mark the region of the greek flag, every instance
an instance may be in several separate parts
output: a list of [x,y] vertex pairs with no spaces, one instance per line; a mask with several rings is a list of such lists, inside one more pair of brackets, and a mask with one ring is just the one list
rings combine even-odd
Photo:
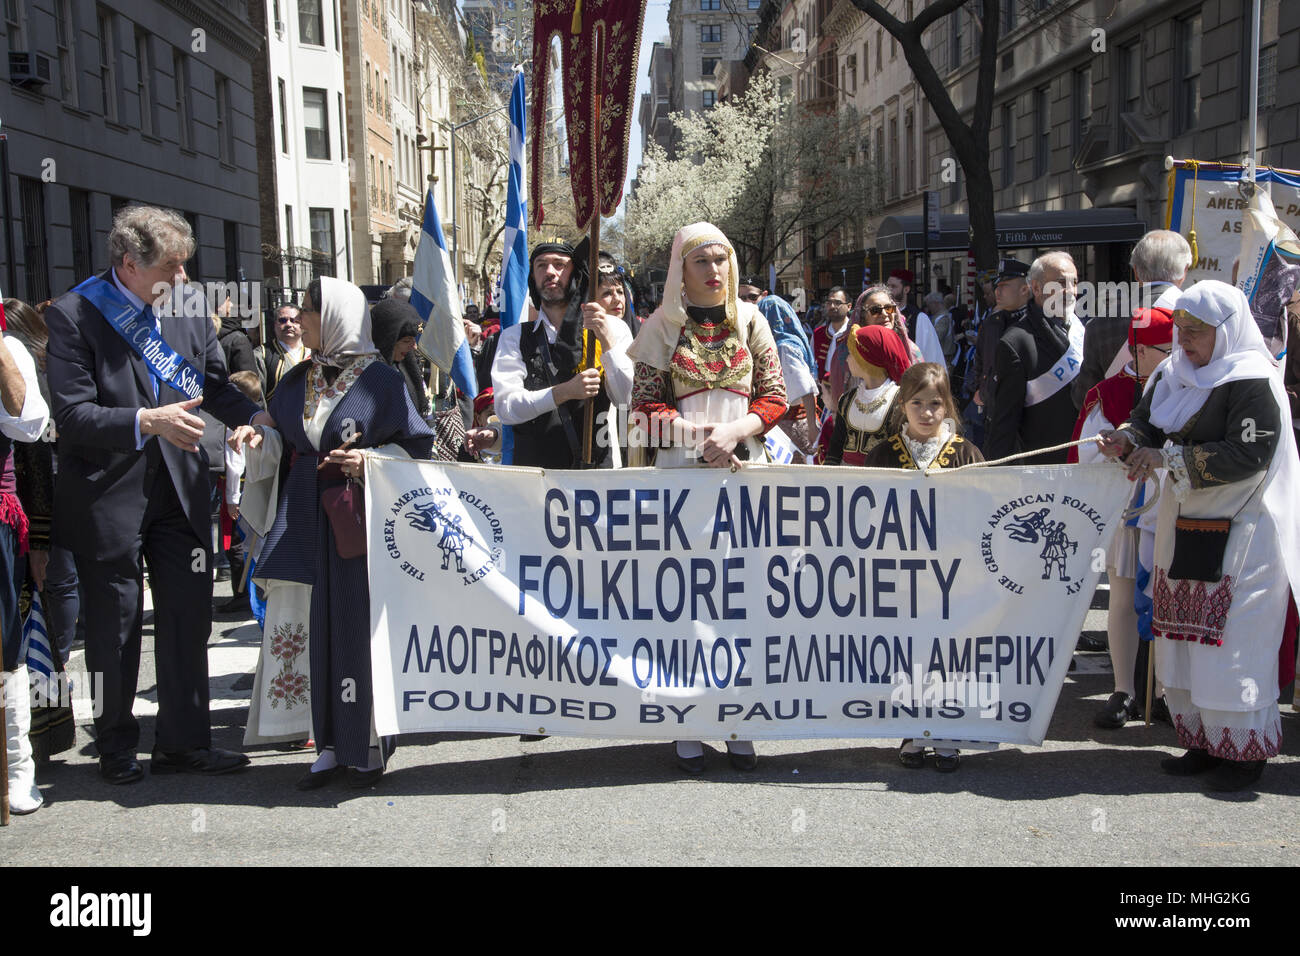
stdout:
[[515,75],[509,110],[510,130],[510,161],[504,237],[504,265],[502,283],[501,325],[504,329],[526,320],[528,303],[528,257],[526,227],[527,219],[525,193],[525,119],[526,109],[524,76],[521,69]]
[[[510,144],[509,153],[510,159],[505,226],[500,320],[502,330],[526,321],[529,302],[526,195],[525,188],[525,143],[526,113],[525,81],[522,68],[516,68],[509,109]],[[508,464],[513,463],[513,430],[506,426],[503,437],[503,461]]]
[[39,675],[47,681],[52,677],[55,671],[54,657],[46,630],[46,625],[38,594],[33,591],[30,608],[22,629],[22,646],[19,657],[20,663],[25,661],[31,673]]
[[465,335],[460,301],[446,242],[431,190],[426,197],[421,239],[416,253],[411,302],[425,323],[418,345],[425,356],[441,370],[449,373],[462,392],[472,397],[478,393],[472,354]]

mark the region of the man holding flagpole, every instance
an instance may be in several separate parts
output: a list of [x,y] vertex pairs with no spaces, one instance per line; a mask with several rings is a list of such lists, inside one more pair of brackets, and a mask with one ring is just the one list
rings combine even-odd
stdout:
[[[585,417],[591,414],[598,430],[590,464],[608,468],[621,465],[610,406],[629,404],[634,367],[626,351],[633,341],[630,329],[594,302],[583,303],[587,265],[567,242],[543,242],[534,247],[530,261],[529,288],[539,312],[534,320],[502,329],[492,373],[496,410],[503,423],[513,426],[514,444],[513,464],[565,469],[582,466],[582,430],[590,426]],[[584,357],[582,330],[592,330],[597,340],[596,355]]]

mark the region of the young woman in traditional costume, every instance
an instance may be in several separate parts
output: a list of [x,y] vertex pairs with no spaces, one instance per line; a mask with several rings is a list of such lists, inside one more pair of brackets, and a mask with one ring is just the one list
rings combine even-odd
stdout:
[[911,363],[901,339],[889,328],[883,325],[864,326],[853,326],[847,337],[847,369],[859,384],[844,391],[839,402],[825,462],[830,465],[863,465],[869,453],[896,430],[896,419],[891,416],[898,394],[898,382]]
[[[658,467],[728,467],[738,459],[763,460],[762,436],[786,411],[786,394],[776,344],[768,325],[753,306],[739,300],[737,259],[729,240],[712,224],[697,223],[679,230],[675,237],[661,306],[643,325],[628,353],[635,363],[631,419],[657,449]],[[706,761],[700,741],[676,741],[677,764],[688,773],[702,773]],[[753,770],[757,761],[751,741],[728,741],[729,761],[739,770]]]
[[[313,352],[311,360],[294,367],[279,384],[271,400],[279,438],[250,453],[242,513],[254,525],[270,523],[257,565],[257,578],[270,585],[264,643],[250,707],[249,732],[262,739],[301,739],[308,725],[320,756],[298,785],[301,790],[321,787],[346,766],[350,785],[367,786],[379,779],[392,746],[387,739],[383,747],[374,732],[370,642],[370,614],[365,543],[357,534],[356,519],[363,465],[362,448],[377,448],[381,453],[429,459],[434,436],[415,409],[401,373],[382,360],[372,340],[370,312],[361,289],[350,283],[326,277],[312,282],[302,304],[303,341]],[[282,446],[288,468],[275,461]],[[266,491],[278,481],[278,494],[271,498]]]
[[[958,434],[959,413],[951,394],[945,366],[934,363],[922,363],[908,368],[899,381],[896,400],[893,405],[891,434],[868,453],[865,462],[866,467],[894,468],[920,470],[952,468],[984,460],[978,449]],[[960,757],[953,742],[942,740],[926,740],[935,753],[934,767],[942,773],[958,770]],[[906,738],[901,744],[899,759],[904,766],[914,769],[924,767],[926,746]]]
[[776,343],[787,394],[788,410],[777,424],[801,453],[808,456],[815,452],[819,423],[817,411],[817,369],[811,344],[791,305],[779,296],[767,295],[757,302],[757,308],[768,323]]
[[1164,467],[1155,543],[1153,588],[1157,667],[1185,754],[1162,761],[1164,771],[1181,776],[1206,773],[1212,790],[1232,791],[1250,788],[1281,744],[1278,690],[1294,677],[1295,595],[1300,583],[1300,474],[1290,413],[1281,378],[1240,289],[1209,279],[1181,293],[1174,305],[1174,351],[1160,366],[1131,419],[1114,432],[1104,432],[1103,454],[1126,459],[1130,479],[1145,479]]

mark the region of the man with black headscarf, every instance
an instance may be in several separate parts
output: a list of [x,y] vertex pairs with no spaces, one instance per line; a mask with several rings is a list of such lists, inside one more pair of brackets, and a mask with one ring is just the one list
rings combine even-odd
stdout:
[[[530,259],[529,290],[538,311],[536,319],[502,330],[492,368],[495,408],[502,422],[513,426],[514,464],[565,469],[583,465],[583,432],[589,415],[594,416],[596,431],[592,446],[592,464],[611,466],[609,432],[601,430],[611,404],[629,403],[634,366],[625,351],[633,339],[626,325],[597,307],[582,309],[587,277],[586,260],[565,242],[543,242],[534,247]],[[591,329],[597,340],[596,360],[583,370],[583,328]]]

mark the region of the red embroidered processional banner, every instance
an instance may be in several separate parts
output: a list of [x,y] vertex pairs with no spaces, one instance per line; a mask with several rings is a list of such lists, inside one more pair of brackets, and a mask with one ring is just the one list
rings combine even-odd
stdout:
[[550,75],[550,47],[555,36],[560,38],[565,111],[569,150],[569,175],[575,203],[577,229],[585,228],[597,203],[603,216],[613,215],[621,199],[625,170],[645,0],[537,0],[534,6],[532,133],[530,204],[534,229],[544,222],[542,198],[547,91]]

